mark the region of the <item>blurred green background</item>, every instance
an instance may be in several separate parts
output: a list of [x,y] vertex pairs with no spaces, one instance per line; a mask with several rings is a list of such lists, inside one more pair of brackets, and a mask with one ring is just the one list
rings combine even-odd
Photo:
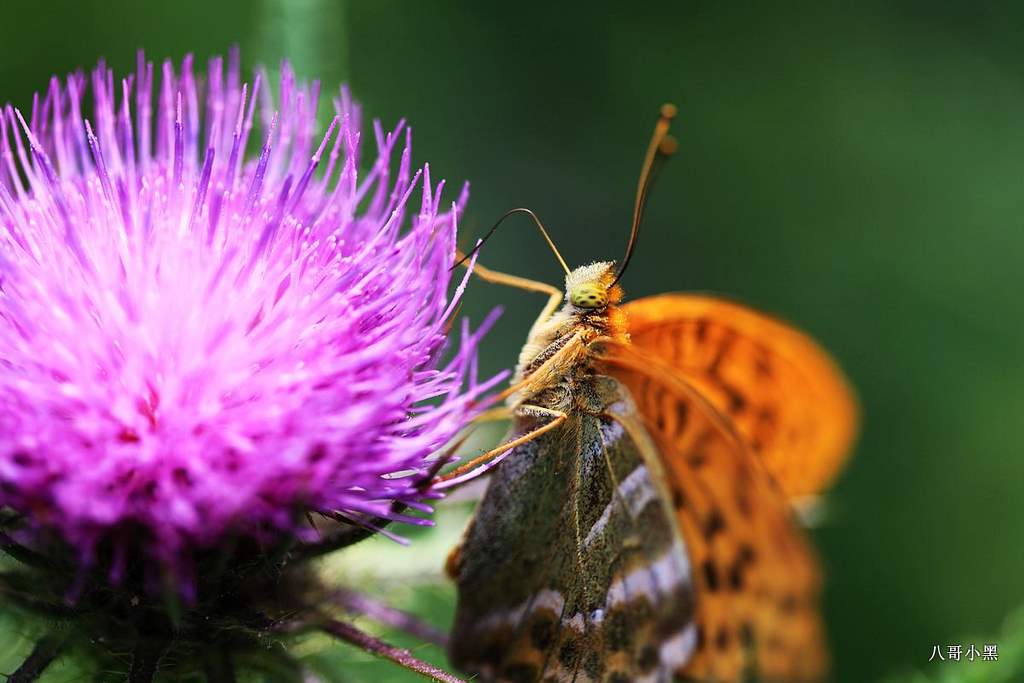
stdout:
[[[0,99],[26,105],[52,74],[92,66],[100,55],[122,72],[133,67],[139,45],[156,59],[193,52],[201,62],[237,42],[248,65],[290,57],[302,77],[349,83],[369,114],[389,124],[408,116],[415,132],[415,160],[431,162],[434,175],[474,183],[464,230],[477,235],[508,207],[529,206],[543,217],[570,264],[619,257],[625,244],[636,173],[659,104],[678,103],[680,151],[659,179],[637,254],[623,284],[633,297],[678,289],[726,293],[799,324],[835,353],[861,394],[865,426],[854,460],[828,499],[828,514],[815,535],[827,567],[826,608],[838,681],[858,683],[913,669],[942,672],[926,662],[934,644],[998,641],[1005,617],[1024,601],[1024,461],[1020,449],[1024,409],[1024,322],[1020,300],[1024,257],[1024,45],[1020,39],[1024,6],[1008,3],[796,3],[787,7],[725,3],[564,3],[334,2],[327,0],[144,3],[82,1],[5,4],[0,22]],[[482,353],[483,368],[492,372],[511,365],[542,299],[477,282],[464,310],[476,320],[493,304],[507,309]],[[560,270],[531,227],[510,225],[489,244],[482,260],[493,267],[557,283]],[[442,583],[416,594],[413,574],[393,578],[385,593],[443,623],[451,609],[451,591]],[[352,680],[417,680],[346,649],[331,648],[314,655]],[[433,574],[462,521],[458,518],[395,557]],[[375,544],[363,554],[400,552]],[[989,679],[976,662],[972,681]]]

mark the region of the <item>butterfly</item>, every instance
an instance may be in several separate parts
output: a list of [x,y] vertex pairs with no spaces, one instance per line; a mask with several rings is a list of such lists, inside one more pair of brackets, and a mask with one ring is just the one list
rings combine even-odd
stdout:
[[505,443],[448,476],[453,483],[485,462],[493,469],[487,491],[448,566],[459,592],[449,652],[453,664],[485,681],[535,682],[736,681],[815,682],[827,675],[828,655],[818,605],[821,580],[816,556],[794,518],[790,501],[819,492],[836,476],[852,445],[858,420],[854,395],[838,366],[815,342],[789,325],[737,303],[703,294],[665,294],[622,304],[623,292],[618,282],[633,251],[646,197],[659,162],[674,150],[668,131],[675,109],[665,105],[647,151],[636,198],[630,241],[621,266],[603,261],[569,270],[537,216],[528,212],[567,273],[564,290],[476,266],[476,274],[488,281],[545,292],[550,297],[524,345],[507,402],[514,426]]

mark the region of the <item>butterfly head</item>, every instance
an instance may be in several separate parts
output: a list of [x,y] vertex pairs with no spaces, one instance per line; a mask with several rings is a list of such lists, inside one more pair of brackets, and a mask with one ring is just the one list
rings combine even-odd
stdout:
[[598,284],[594,283],[584,283],[574,288],[569,294],[569,301],[577,308],[586,310],[603,308],[607,305],[608,301],[607,291]]
[[574,313],[588,313],[601,311],[612,305],[618,304],[622,297],[622,289],[613,283],[615,275],[612,262],[599,262],[577,268],[569,273],[566,277],[566,298]]

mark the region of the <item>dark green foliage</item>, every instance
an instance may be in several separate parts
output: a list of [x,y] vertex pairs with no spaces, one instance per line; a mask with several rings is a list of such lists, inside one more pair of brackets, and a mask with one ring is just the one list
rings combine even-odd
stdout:
[[182,578],[167,571],[161,578],[145,574],[154,565],[140,561],[146,552],[142,547],[127,564],[121,581],[110,582],[110,558],[101,544],[95,565],[84,570],[75,565],[70,551],[56,540],[39,545],[45,550],[31,552],[8,538],[8,558],[0,575],[0,588],[5,606],[30,630],[41,633],[39,642],[27,661],[53,659],[59,642],[61,656],[73,657],[105,680],[147,683],[159,669],[159,680],[183,680],[217,673],[217,683],[229,683],[234,660],[243,666],[291,672],[299,678],[299,665],[286,654],[281,644],[291,631],[302,630],[301,615],[313,615],[323,592],[306,562],[290,563],[293,541],[272,542],[270,535],[265,546],[248,539],[232,539],[222,548],[195,555],[194,599]]

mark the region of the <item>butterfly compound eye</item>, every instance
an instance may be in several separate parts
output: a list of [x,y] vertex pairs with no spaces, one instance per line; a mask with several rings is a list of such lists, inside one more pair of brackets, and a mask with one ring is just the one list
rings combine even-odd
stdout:
[[597,309],[606,306],[608,302],[608,298],[606,290],[599,285],[592,283],[587,283],[576,286],[570,293],[570,301],[573,306],[582,309]]

